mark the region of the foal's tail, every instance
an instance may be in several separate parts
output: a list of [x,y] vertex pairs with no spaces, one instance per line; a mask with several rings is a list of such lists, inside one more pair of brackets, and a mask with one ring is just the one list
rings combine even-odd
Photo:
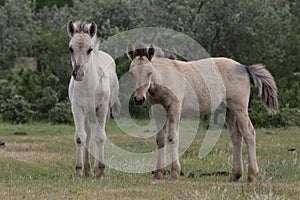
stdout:
[[246,66],[246,68],[256,87],[258,87],[259,93],[258,97],[259,96],[262,100],[265,106],[270,113],[274,113],[278,109],[277,88],[273,77],[269,71],[261,64],[254,64],[256,65]]

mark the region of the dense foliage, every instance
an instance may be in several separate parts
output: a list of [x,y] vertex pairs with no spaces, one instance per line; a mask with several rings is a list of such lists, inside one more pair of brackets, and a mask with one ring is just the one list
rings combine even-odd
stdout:
[[[98,35],[103,39],[129,29],[148,26],[170,28],[188,35],[198,42],[213,56],[220,56],[229,57],[245,64],[264,63],[274,76],[279,90],[280,109],[276,115],[270,116],[252,92],[250,114],[255,126],[276,126],[299,125],[300,96],[300,3],[296,0],[279,0],[267,1],[255,0],[251,1],[241,0],[217,0],[213,1],[205,0],[196,1],[192,0],[171,1],[167,0],[92,0],[88,1],[72,0],[44,0],[0,0],[0,68],[2,72],[0,90],[0,106],[2,119],[18,123],[33,120],[49,120],[60,123],[72,123],[69,104],[67,98],[67,87],[71,71],[70,57],[67,48],[69,39],[66,30],[66,23],[70,20],[82,20],[95,21],[98,25]],[[36,57],[38,66],[36,71],[25,70],[17,71],[13,69],[14,60],[19,57]],[[128,68],[128,61],[125,57],[117,60],[119,78]],[[130,110],[133,116],[144,116],[148,109],[131,107]]]

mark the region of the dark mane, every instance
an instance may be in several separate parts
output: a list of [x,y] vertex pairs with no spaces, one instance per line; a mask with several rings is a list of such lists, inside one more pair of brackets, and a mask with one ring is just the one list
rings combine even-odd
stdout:
[[138,43],[135,45],[134,46],[133,50],[132,48],[133,52],[134,58],[138,56],[142,57],[143,56],[148,56],[148,49],[150,45],[147,45],[143,43]]
[[75,33],[88,33],[89,28],[90,24],[91,23],[85,22],[77,21],[74,23]]
[[[148,56],[148,50],[150,46],[149,44],[145,44],[140,42],[134,45],[133,45],[132,49],[130,49],[128,53],[133,55],[132,58],[134,58],[138,56],[142,57],[143,56]],[[176,55],[165,49],[159,48],[161,47],[155,46],[153,45],[155,49],[155,52],[154,57],[159,58],[167,58],[172,60],[176,60],[177,59]]]

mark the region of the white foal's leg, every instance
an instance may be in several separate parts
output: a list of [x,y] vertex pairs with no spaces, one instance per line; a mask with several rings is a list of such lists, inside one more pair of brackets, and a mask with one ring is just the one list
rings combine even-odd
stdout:
[[179,151],[178,153],[179,145],[179,129],[180,117],[180,113],[179,108],[175,106],[172,109],[172,105],[169,109],[168,114],[169,123],[169,127],[168,142],[170,143],[171,147],[172,160],[171,173],[171,180],[176,180],[179,178],[181,169],[179,159]]
[[226,116],[226,120],[227,126],[229,130],[231,139],[233,144],[233,167],[232,172],[230,176],[230,181],[238,181],[241,176],[242,176],[243,172],[242,152],[242,134],[239,132],[236,118],[231,111],[227,109]]
[[107,121],[109,105],[103,105],[102,103],[102,106],[96,108],[96,118],[97,116],[96,130],[94,135],[95,139],[95,156],[94,173],[96,178],[100,178],[105,176],[105,171],[104,152],[104,148],[106,139],[105,126]]
[[88,117],[86,117],[85,124],[85,129],[87,136],[85,145],[83,159],[84,159],[83,163],[84,161],[84,170],[85,176],[89,176],[90,174],[91,169],[90,165],[89,154],[90,146],[91,130]]
[[153,106],[152,112],[155,120],[157,131],[158,131],[156,136],[157,152],[157,161],[155,173],[153,178],[156,179],[162,179],[165,171],[166,161],[166,157],[165,159],[166,153],[165,143],[166,127],[166,123],[167,123],[166,119],[165,112],[162,107],[159,107]]
[[72,106],[72,111],[75,124],[75,138],[74,138],[76,146],[76,165],[75,169],[76,171],[75,178],[79,178],[82,177],[83,163],[83,154],[85,147],[85,146],[87,139],[87,135],[85,129],[85,114],[83,110],[83,109],[76,107]]

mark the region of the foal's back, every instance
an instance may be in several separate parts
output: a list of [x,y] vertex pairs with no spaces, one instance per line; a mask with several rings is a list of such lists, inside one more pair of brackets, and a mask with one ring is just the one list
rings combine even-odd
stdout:
[[[248,74],[246,68],[239,63],[231,59],[219,57],[221,58],[209,58],[187,62],[162,58],[157,58],[152,61],[155,67],[164,74],[168,74],[166,71],[173,69],[177,71],[180,76],[182,76],[188,86],[182,93],[185,93],[185,101],[189,101],[190,94],[195,93],[198,99],[198,105],[199,103],[201,113],[209,113],[219,105],[223,101],[225,102],[229,99],[238,99],[247,103],[250,95],[250,83]],[[192,104],[195,102],[189,102]],[[242,94],[243,98],[240,97]]]

